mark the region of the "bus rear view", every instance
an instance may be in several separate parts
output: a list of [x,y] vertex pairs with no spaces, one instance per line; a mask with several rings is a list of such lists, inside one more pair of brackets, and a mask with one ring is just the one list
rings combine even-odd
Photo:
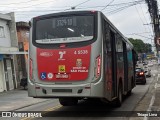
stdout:
[[70,105],[77,104],[79,99],[86,98],[104,98],[111,101],[113,97],[111,89],[107,91],[107,83],[105,80],[105,76],[104,72],[106,67],[103,67],[104,62],[103,27],[102,16],[101,12],[95,11],[80,11],[78,12],[69,12],[50,14],[37,17],[33,18],[31,22],[30,36],[29,57],[29,69],[28,90],[29,96],[34,97],[43,98],[48,97],[52,97],[59,98],[60,103],[63,105]]

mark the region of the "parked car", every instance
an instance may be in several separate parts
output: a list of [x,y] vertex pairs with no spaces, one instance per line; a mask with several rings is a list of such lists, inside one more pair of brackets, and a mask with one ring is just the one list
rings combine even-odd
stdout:
[[146,76],[144,71],[143,68],[137,67],[136,70],[136,83],[146,84]]
[[143,67],[146,77],[151,77],[151,70],[149,66],[148,65],[144,65],[144,67]]

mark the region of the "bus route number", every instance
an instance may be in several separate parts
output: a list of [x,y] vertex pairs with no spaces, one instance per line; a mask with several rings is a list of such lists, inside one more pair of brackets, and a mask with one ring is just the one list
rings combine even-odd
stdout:
[[73,20],[70,18],[63,18],[58,20],[57,21],[57,27],[70,26],[73,24]]
[[74,51],[74,54],[88,54],[88,50],[77,50],[79,51]]

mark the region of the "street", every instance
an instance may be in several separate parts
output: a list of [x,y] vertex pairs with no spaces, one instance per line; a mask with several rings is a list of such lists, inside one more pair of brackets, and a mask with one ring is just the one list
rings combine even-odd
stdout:
[[[42,114],[42,118],[14,118],[15,120],[19,119],[24,120],[30,120],[35,119],[33,120],[45,119],[49,120],[54,118],[55,119],[62,120],[67,118],[68,119],[95,119],[102,119],[100,120],[107,119],[123,119],[121,120],[128,119],[133,120],[142,119],[146,119],[145,117],[141,117],[135,116],[135,113],[130,113],[133,111],[145,111],[156,109],[153,105],[157,104],[158,107],[158,105],[156,102],[158,98],[155,99],[155,85],[159,78],[158,74],[159,66],[154,65],[151,69],[152,69],[152,76],[148,78],[147,79],[147,84],[143,85],[138,84],[133,90],[131,96],[129,96],[125,97],[122,105],[120,108],[116,108],[108,104],[106,104],[96,101],[89,101],[83,100],[78,102],[80,103],[76,106],[70,106],[64,107],[59,104],[58,99],[49,99],[39,102],[35,104],[19,108],[15,110],[16,112],[20,111],[35,112],[43,111]],[[36,98],[29,98],[31,100]],[[128,115],[130,117],[125,117]],[[24,92],[27,94],[27,91]],[[154,99],[153,101],[153,97],[154,95]],[[20,100],[20,95],[19,98]]]
[[1,0],[0,5],[0,120],[67,120],[86,120],[138,120],[160,120],[160,21],[160,0],[123,0],[119,1],[113,0],[109,0],[105,1],[101,0],[97,1],[89,0],[71,0],[67,1],[61,0]]

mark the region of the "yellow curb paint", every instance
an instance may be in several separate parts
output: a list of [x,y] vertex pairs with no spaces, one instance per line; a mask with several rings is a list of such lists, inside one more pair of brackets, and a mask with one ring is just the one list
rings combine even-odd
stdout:
[[[62,107],[62,105],[58,105],[47,109],[42,112],[42,116],[50,111],[53,111]],[[26,117],[28,118],[23,118],[20,120],[31,120],[35,118],[36,117],[30,118]]]

